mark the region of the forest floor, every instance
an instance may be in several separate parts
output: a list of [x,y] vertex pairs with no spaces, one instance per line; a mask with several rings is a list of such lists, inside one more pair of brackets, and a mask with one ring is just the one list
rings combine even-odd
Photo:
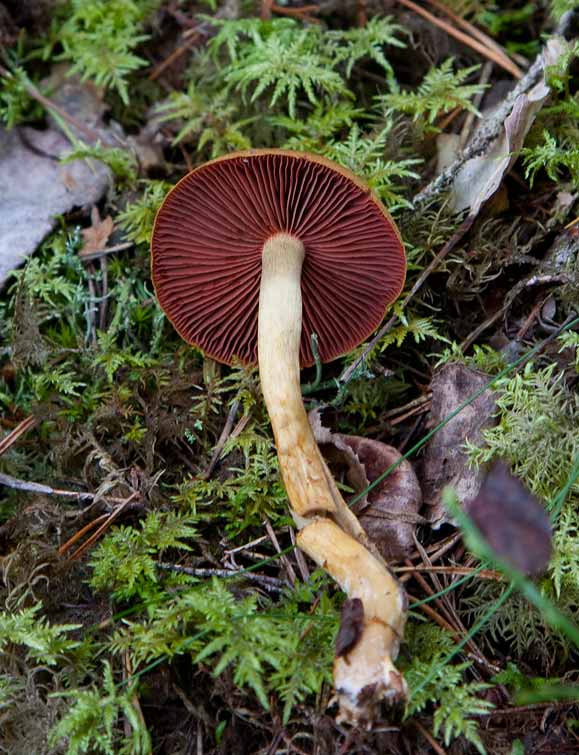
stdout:
[[[301,2],[297,0],[3,0],[0,4],[0,523],[0,751],[13,755],[146,754],[488,753],[492,755],[579,753],[579,11],[576,0],[383,0]],[[331,666],[345,597],[330,578],[299,551],[256,367],[220,365],[180,339],[157,303],[150,276],[150,240],[155,213],[178,178],[210,159],[249,148],[280,148],[321,154],[366,180],[399,227],[408,260],[406,287],[373,337],[342,358],[302,371],[303,396],[322,449],[343,493],[410,598],[406,627],[396,663],[408,686],[407,700],[381,709],[372,728],[336,722]]]

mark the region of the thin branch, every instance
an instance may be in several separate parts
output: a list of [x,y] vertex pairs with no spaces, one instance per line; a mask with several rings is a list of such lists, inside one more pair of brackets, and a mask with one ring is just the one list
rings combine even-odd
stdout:
[[447,32],[448,34],[495,63],[516,78],[520,79],[522,75],[521,69],[508,58],[495,50],[490,48],[468,35],[456,29],[449,23],[439,18],[415,3],[411,0],[398,0],[399,3],[426,19],[431,23]]
[[156,563],[157,568],[166,571],[172,571],[181,573],[196,577],[205,577],[216,576],[222,578],[238,578],[256,582],[269,591],[279,592],[285,589],[287,586],[285,582],[276,578],[257,574],[244,570],[238,572],[225,569],[203,568],[191,568],[163,562]]
[[37,420],[31,415],[23,420],[6,435],[0,442],[0,456],[8,450],[13,445],[14,445],[19,438],[31,429],[37,424]]

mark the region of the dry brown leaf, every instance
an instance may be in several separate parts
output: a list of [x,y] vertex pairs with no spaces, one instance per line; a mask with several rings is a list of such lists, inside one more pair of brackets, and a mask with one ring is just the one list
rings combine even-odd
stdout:
[[[417,523],[423,520],[418,514],[422,500],[422,493],[411,463],[405,459],[381,482],[358,501],[353,508],[366,532],[386,560],[395,560],[403,558],[410,553],[414,546],[413,535]],[[393,464],[399,462],[401,455],[394,447],[375,440],[331,432],[322,425],[319,412],[315,411],[310,414],[310,422],[321,451],[334,472],[340,472],[357,495],[363,491]]]
[[472,519],[494,552],[510,565],[528,575],[535,576],[545,572],[551,556],[552,525],[543,505],[518,478],[511,473],[506,463],[498,461],[493,464],[485,477],[478,495],[472,500],[465,504],[465,509]]
[[84,240],[82,248],[79,253],[81,256],[104,249],[114,229],[114,224],[111,216],[107,216],[102,221],[96,207],[91,211],[91,227],[82,230],[82,235]]
[[[442,490],[447,485],[452,485],[461,501],[474,498],[480,489],[484,472],[469,466],[464,446],[467,440],[472,444],[480,446],[483,442],[482,432],[496,424],[496,396],[491,389],[485,391],[437,432],[427,446],[423,459],[421,480],[426,508],[425,515],[435,528],[450,520],[441,499]],[[488,383],[490,376],[458,363],[451,363],[445,365],[436,372],[431,382],[432,406],[428,426],[434,427],[451,414],[468,398]]]

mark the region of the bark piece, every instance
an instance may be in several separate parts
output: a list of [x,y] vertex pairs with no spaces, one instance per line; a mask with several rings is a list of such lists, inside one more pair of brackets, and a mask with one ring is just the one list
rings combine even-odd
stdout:
[[[490,388],[462,410],[435,434],[426,448],[422,468],[422,486],[427,517],[435,528],[450,520],[441,499],[443,487],[450,484],[455,490],[460,501],[474,498],[479,491],[485,471],[469,466],[464,446],[467,441],[475,445],[482,445],[484,430],[496,424],[496,396]],[[489,376],[460,363],[448,363],[437,371],[432,380],[432,406],[429,422],[431,428],[436,426],[489,381]]]

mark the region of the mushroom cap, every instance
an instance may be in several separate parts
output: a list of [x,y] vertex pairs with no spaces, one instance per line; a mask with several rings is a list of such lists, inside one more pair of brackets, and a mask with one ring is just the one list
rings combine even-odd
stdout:
[[279,231],[297,236],[306,247],[301,280],[303,311],[300,359],[302,367],[314,364],[310,334],[317,333],[320,359],[327,362],[353,349],[373,332],[383,319],[387,307],[399,296],[404,284],[406,268],[404,249],[398,230],[380,201],[358,177],[334,162],[312,154],[282,150],[254,150],[222,156],[191,171],[169,192],[156,216],[152,238],[152,277],[159,303],[182,338],[203,350],[210,358],[229,364],[236,359],[244,363],[257,363],[257,327],[263,244]]

